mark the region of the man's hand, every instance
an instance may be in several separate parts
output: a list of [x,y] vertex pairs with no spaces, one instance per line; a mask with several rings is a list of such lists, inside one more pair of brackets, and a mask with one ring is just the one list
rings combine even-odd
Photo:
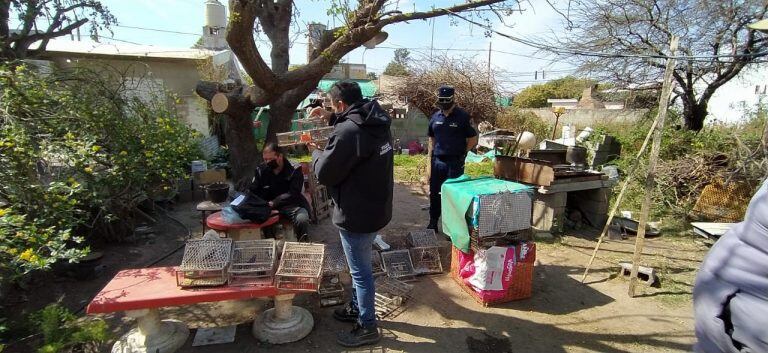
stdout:
[[311,153],[316,150],[320,150],[320,149],[316,142],[309,142],[307,143],[306,144],[308,149],[310,153]]
[[309,114],[309,118],[317,117],[321,117],[322,119],[326,121],[330,121],[332,115],[333,114],[322,107],[316,107],[311,110]]

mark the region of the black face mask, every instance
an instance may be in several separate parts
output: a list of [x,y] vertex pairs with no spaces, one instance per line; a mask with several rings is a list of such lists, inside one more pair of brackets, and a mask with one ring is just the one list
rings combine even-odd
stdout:
[[438,102],[437,105],[440,109],[444,111],[448,110],[452,108],[454,104],[454,102]]
[[279,168],[279,165],[277,161],[276,160],[272,160],[266,163],[266,164],[270,169],[275,170]]

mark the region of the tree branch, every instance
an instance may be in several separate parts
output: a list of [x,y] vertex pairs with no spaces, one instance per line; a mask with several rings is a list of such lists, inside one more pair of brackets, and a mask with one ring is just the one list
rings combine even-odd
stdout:
[[243,0],[230,0],[229,6],[231,10],[230,19],[226,39],[231,49],[236,55],[246,72],[256,85],[268,92],[276,91],[277,78],[274,73],[264,61],[256,46],[253,34],[253,27],[255,22],[257,9],[257,4]]

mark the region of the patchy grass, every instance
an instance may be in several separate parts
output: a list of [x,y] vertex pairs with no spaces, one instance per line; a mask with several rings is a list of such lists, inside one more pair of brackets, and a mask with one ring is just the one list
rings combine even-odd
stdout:
[[[418,184],[426,176],[428,159],[426,155],[394,155],[394,178],[396,182],[410,184]],[[465,165],[465,173],[471,177],[488,176],[493,176],[493,163],[489,161],[485,161],[480,163],[469,163]],[[294,162],[311,162],[311,156],[307,155],[301,156],[289,156],[290,160]]]

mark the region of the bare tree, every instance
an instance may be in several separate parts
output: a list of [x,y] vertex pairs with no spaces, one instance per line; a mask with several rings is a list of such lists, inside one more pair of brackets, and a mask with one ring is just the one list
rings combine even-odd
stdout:
[[[91,36],[96,37],[101,29],[107,29],[117,20],[99,0],[0,0],[0,59],[5,61],[36,56],[43,52],[51,39],[69,34],[88,23]],[[11,19],[15,15],[19,27],[14,30],[11,26]],[[36,42],[40,44],[33,47]]]
[[[319,44],[314,49],[307,64],[289,71],[289,34],[295,8],[294,2],[290,0],[230,0],[229,7],[231,13],[227,31],[227,41],[253,82],[252,86],[227,87],[213,82],[199,82],[196,92],[203,98],[214,101],[229,118],[230,127],[242,133],[228,137],[230,156],[234,178],[239,181],[251,177],[256,161],[254,155],[258,154],[251,132],[250,114],[255,107],[270,105],[270,123],[267,133],[268,139],[274,139],[275,134],[289,129],[291,117],[299,103],[316,88],[319,81],[345,55],[380,33],[385,26],[402,22],[420,20],[469,11],[483,7],[495,10],[507,10],[503,0],[479,0],[469,1],[446,8],[433,8],[427,11],[402,12],[397,7],[398,1],[388,0],[359,0],[354,8],[349,1],[333,0],[329,12],[342,19],[344,25],[324,32]],[[264,33],[271,44],[270,58],[271,66],[267,64],[254,39],[255,27]]]
[[747,28],[747,25],[765,17],[768,7],[768,2],[761,0],[728,1],[716,0],[580,0],[572,3],[570,20],[573,24],[573,30],[566,38],[558,40],[558,44],[567,49],[560,51],[581,65],[581,71],[603,79],[622,84],[659,82],[664,69],[667,44],[673,35],[681,38],[678,63],[673,75],[676,82],[675,98],[682,101],[685,128],[697,131],[701,129],[708,114],[707,105],[716,90],[739,74],[743,68],[768,54],[768,39]]
[[500,109],[496,101],[499,89],[494,79],[494,72],[487,72],[487,63],[478,62],[468,58],[457,58],[446,56],[436,57],[433,63],[428,62],[418,65],[412,65],[412,76],[402,77],[396,89],[396,94],[402,99],[406,100],[425,114],[429,116],[435,111],[437,98],[436,93],[437,88],[445,84],[453,86],[456,90],[457,104],[467,111],[475,122],[486,120],[493,121]]

